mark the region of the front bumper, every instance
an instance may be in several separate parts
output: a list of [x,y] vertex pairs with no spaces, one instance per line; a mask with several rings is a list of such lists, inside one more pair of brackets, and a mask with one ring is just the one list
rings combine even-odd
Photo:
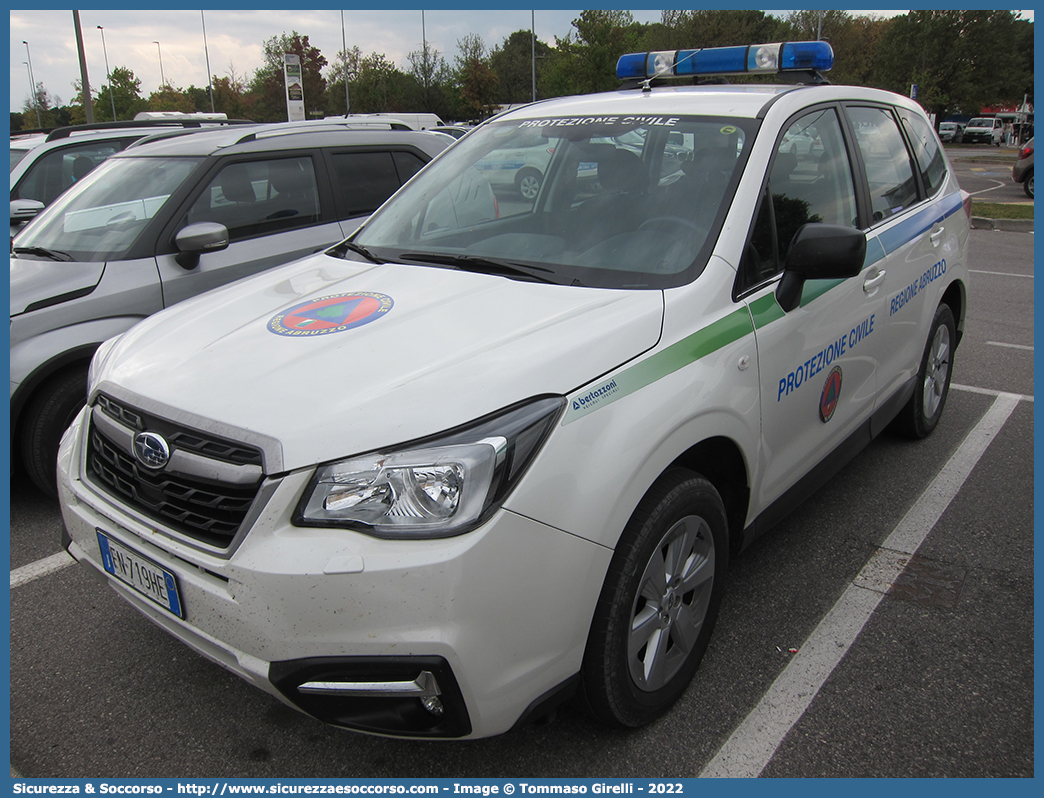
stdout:
[[[312,471],[293,472],[279,480],[266,506],[234,553],[225,560],[184,544],[114,501],[81,477],[86,409],[66,434],[59,453],[58,483],[70,555],[99,572],[132,605],[190,647],[276,697],[326,721],[368,732],[401,736],[482,737],[507,731],[541,698],[578,673],[594,608],[612,551],[503,509],[484,526],[460,537],[427,541],[383,541],[350,530],[296,528],[289,519]],[[185,618],[175,616],[103,571],[98,531],[175,575]],[[331,706],[300,687],[307,682],[331,683],[338,710],[324,713],[316,707]],[[432,673],[444,714],[432,716],[427,676]],[[419,677],[418,688],[404,700],[387,700],[389,691],[406,692]],[[366,685],[395,685],[383,691]]]

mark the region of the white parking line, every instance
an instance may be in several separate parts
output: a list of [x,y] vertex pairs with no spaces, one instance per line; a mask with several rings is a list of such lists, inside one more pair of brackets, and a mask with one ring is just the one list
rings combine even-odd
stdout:
[[834,669],[854,642],[885,594],[941,516],[1021,399],[1014,394],[999,393],[988,411],[968,434],[955,453],[873,556],[751,712],[702,771],[699,777],[758,777],[769,762],[786,735],[800,719]]
[[991,341],[987,341],[985,344],[1000,347],[1031,351],[1035,351],[1033,346]]
[[77,563],[70,555],[63,551],[16,569],[10,572],[10,585],[11,589],[28,583],[54,572]]
[[954,383],[951,383],[951,390],[997,397],[1003,395],[1016,397],[1021,401],[1034,402],[1034,395],[1016,394],[990,389]]
[[1001,272],[981,270],[968,270],[972,273],[998,276],[1015,277],[1033,279],[1034,275],[1030,274],[1005,273]]

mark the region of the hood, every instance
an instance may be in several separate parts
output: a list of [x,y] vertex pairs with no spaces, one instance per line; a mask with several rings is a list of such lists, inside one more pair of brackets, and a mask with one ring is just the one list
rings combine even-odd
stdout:
[[655,345],[661,333],[663,301],[660,291],[623,291],[546,285],[437,268],[389,264],[372,266],[317,255],[175,306],[134,327],[114,348],[101,375],[103,391],[106,382],[191,415],[257,433],[281,441],[283,469],[292,469],[437,434],[538,394],[567,394]]
[[100,282],[105,266],[105,262],[60,262],[11,256],[10,261],[10,313],[13,317],[25,312],[29,308],[40,303],[53,304],[83,295],[93,290]]

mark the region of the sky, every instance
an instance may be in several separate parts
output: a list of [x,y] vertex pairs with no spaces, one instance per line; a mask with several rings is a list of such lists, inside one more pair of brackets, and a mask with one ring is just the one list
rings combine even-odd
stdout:
[[[263,41],[291,30],[306,35],[330,62],[342,48],[341,10],[139,10],[127,8],[111,10],[81,9],[79,13],[90,86],[95,90],[107,82],[106,57],[110,68],[127,67],[140,79],[142,96],[148,96],[164,79],[178,88],[207,86],[207,54],[211,73],[220,77],[232,74],[246,81],[262,63]],[[488,49],[500,44],[513,31],[530,28],[533,13],[537,38],[550,44],[569,33],[579,10],[548,8],[535,10],[461,10],[457,9],[343,10],[344,34],[349,49],[357,45],[364,54],[380,52],[402,69],[408,69],[407,53],[420,50],[424,39],[452,65],[458,40],[471,33],[481,36]],[[79,72],[72,10],[14,10],[10,12],[10,109],[20,112],[31,94],[30,64],[33,78],[63,104],[73,103]],[[661,11],[630,8],[638,22],[659,22]],[[904,11],[851,11],[855,15],[875,13],[890,16]],[[787,11],[769,11],[784,16]],[[1022,14],[1032,20],[1032,11]]]

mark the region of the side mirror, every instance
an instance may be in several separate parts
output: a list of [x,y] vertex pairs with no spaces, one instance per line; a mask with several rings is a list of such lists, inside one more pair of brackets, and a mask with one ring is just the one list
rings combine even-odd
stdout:
[[811,279],[846,279],[859,274],[865,261],[866,237],[861,231],[849,227],[817,223],[808,223],[799,228],[792,241],[786,257],[783,275],[776,289],[777,302],[786,313],[798,306],[805,281]]
[[225,225],[212,222],[198,222],[186,226],[176,233],[174,240],[175,245],[179,251],[175,258],[176,262],[187,270],[192,270],[198,265],[201,254],[224,250],[229,246],[229,234]]
[[18,199],[10,201],[10,219],[12,223],[27,222],[36,216],[45,207],[44,203],[37,200],[27,199]]

